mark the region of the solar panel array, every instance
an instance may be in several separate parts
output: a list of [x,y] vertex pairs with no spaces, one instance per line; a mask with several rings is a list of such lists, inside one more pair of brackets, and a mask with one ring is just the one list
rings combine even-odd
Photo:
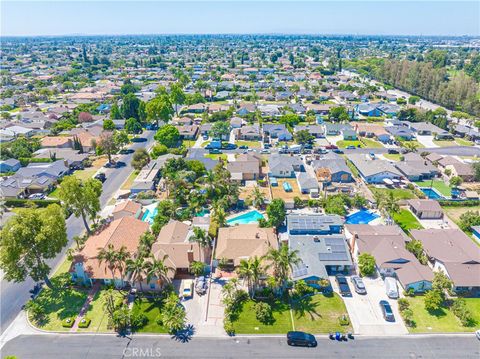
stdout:
[[308,271],[308,267],[303,263],[302,262],[297,265],[297,266],[293,268],[292,273],[292,277],[295,278],[301,277],[307,275]]

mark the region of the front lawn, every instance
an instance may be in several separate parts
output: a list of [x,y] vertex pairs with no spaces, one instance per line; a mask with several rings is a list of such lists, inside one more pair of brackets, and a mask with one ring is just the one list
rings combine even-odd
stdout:
[[[79,328],[77,332],[100,332],[98,333],[107,332],[113,332],[113,329],[108,329],[108,316],[105,310],[105,291],[99,290],[95,295],[92,301],[90,302],[89,307],[85,315],[85,317],[91,320],[91,322],[88,328]],[[114,290],[115,301],[117,301],[121,298],[125,296],[125,292]]]
[[395,189],[383,188],[378,188],[374,186],[369,186],[369,187],[374,194],[377,193],[381,193],[386,196],[387,195],[389,195],[389,193],[393,193],[394,198],[397,200],[405,200],[417,198],[414,192],[408,189],[394,188]]
[[351,324],[344,326],[340,325],[339,318],[344,315],[348,317],[348,314],[344,302],[336,293],[333,293],[329,296],[318,294],[306,299],[300,304],[293,304],[293,311],[295,330],[305,331],[316,334],[319,333],[338,332],[348,332],[353,330]]
[[121,187],[122,190],[129,190],[133,184],[133,183],[135,179],[138,175],[139,171],[135,170],[131,172],[129,176],[124,182]]
[[364,145],[364,147],[369,148],[381,148],[385,147],[379,142],[371,139],[366,138],[362,138],[361,141]]
[[242,304],[242,309],[237,319],[232,323],[236,334],[284,334],[289,331],[293,330],[289,305],[277,299],[274,303],[271,303],[273,314],[273,320],[271,324],[263,324],[256,319],[256,314],[254,309],[255,301],[249,300]]
[[218,160],[227,161],[227,154],[222,153],[220,154],[205,154],[204,157],[209,158],[214,160]]
[[183,146],[187,148],[189,148],[193,147],[196,141],[194,140],[183,140],[182,143]]
[[359,147],[361,148],[366,147],[361,141],[357,140],[341,140],[336,143],[336,145],[340,148],[345,148],[349,146]]
[[261,148],[261,142],[259,141],[249,141],[237,140],[235,143],[236,145],[240,147],[241,146],[247,146],[250,148]]
[[416,218],[409,210],[405,209],[400,209],[400,211],[391,214],[393,219],[404,231],[408,232],[413,229],[423,229],[422,225],[420,223]]
[[137,298],[134,303],[133,309],[141,312],[147,317],[147,321],[146,325],[141,328],[137,329],[137,332],[154,333],[168,333],[168,330],[164,327],[158,324],[157,321],[158,317],[159,317],[162,304],[161,300],[157,299],[147,298]]
[[433,140],[433,143],[438,146],[441,147],[450,147],[457,146],[457,143],[453,140]]
[[93,168],[89,168],[87,169],[74,171],[73,175],[83,181],[85,181],[93,177],[97,171],[98,169]]
[[455,141],[458,145],[463,146],[472,146],[475,144],[471,141],[460,138],[455,138]]
[[43,321],[37,324],[40,329],[52,331],[67,331],[70,329],[62,327],[62,320],[69,318],[76,318],[87,297],[88,289],[78,288],[66,288],[64,287],[66,283],[70,283],[70,276],[67,272],[63,274],[51,279],[54,288],[52,289],[46,287],[35,300],[43,309],[45,313],[45,317]]
[[425,188],[429,188],[431,187],[435,189],[441,194],[446,197],[451,197],[451,188],[448,184],[443,181],[439,180],[433,180],[435,181],[430,181],[414,182],[420,187]]
[[[459,320],[447,307],[433,313],[428,312],[425,308],[424,304],[424,300],[422,296],[416,296],[418,297],[408,298],[413,314],[413,319],[415,322],[416,326],[412,328],[409,328],[410,332],[415,333],[451,332],[473,332],[476,328],[476,326],[471,327],[464,327]],[[465,298],[466,304],[473,317],[476,325],[480,324],[480,298]]]
[[400,161],[402,155],[400,154],[391,154],[385,153],[387,154],[383,154],[383,158],[384,157],[389,160],[396,161]]

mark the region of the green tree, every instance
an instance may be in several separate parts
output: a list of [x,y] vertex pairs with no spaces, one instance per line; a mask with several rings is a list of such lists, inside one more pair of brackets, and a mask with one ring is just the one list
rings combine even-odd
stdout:
[[345,107],[341,106],[337,106],[339,107],[335,107],[331,108],[328,116],[329,120],[334,121],[349,121],[350,117]]
[[159,121],[164,121],[162,122],[168,123],[170,120],[174,112],[172,104],[168,95],[166,94],[162,94],[149,101],[146,106],[147,119],[157,122],[157,125],[159,125]]
[[134,288],[136,283],[139,283],[140,287],[140,291],[143,292],[143,288],[142,283],[146,276],[146,272],[148,267],[144,257],[140,256],[134,258],[129,258],[126,262],[126,270],[130,273],[132,285]]
[[478,211],[468,211],[464,213],[459,217],[459,223],[458,223],[461,230],[466,232],[470,232],[472,227],[480,225],[480,212]]
[[448,291],[452,289],[453,284],[449,277],[443,272],[441,271],[437,271],[435,272],[434,273],[434,278],[432,281],[432,289],[438,291],[443,294],[446,289]]
[[125,121],[125,130],[129,133],[134,134],[138,134],[142,132],[142,126],[140,122],[136,119],[132,117]]
[[260,187],[256,185],[253,189],[252,193],[248,197],[251,202],[253,206],[259,209],[263,207],[265,203],[266,198],[264,193],[260,188]]
[[83,183],[78,177],[72,175],[64,178],[58,189],[58,196],[68,211],[72,212],[77,217],[81,217],[88,233],[91,232],[88,223],[88,219],[94,220],[101,208],[100,203],[100,196],[102,192],[102,186],[101,182],[95,179],[89,179]]
[[172,103],[177,105],[175,108],[176,110],[176,114],[178,117],[178,105],[179,105],[181,105],[185,103],[186,97],[180,84],[176,83],[173,83],[170,87],[170,95],[171,101]]
[[297,131],[294,136],[295,140],[298,144],[306,144],[310,143],[314,140],[314,136],[310,134],[311,133],[307,130],[299,130],[301,131]]
[[237,272],[238,276],[246,281],[249,293],[253,295],[256,288],[260,279],[264,274],[264,270],[262,264],[261,259],[256,256],[247,260],[241,259],[239,267],[238,265]]
[[146,279],[149,284],[154,278],[158,284],[163,288],[164,284],[170,282],[170,272],[175,273],[175,269],[167,265],[166,262],[168,258],[168,255],[164,255],[163,258],[158,259],[153,256],[152,255],[147,263],[146,272],[147,276]]
[[336,214],[342,216],[344,216],[347,212],[346,208],[345,207],[346,204],[344,198],[341,196],[336,195],[334,196],[330,196],[326,199],[324,207],[326,213],[329,214]]
[[138,113],[141,101],[132,93],[129,93],[123,97],[123,102],[120,109],[123,118],[128,119],[133,117],[134,118],[138,120],[139,120],[139,113]]
[[126,131],[122,130],[123,131],[116,131],[113,133],[114,141],[116,145],[118,148],[122,149],[127,145],[129,144],[130,140]]
[[268,221],[271,226],[276,228],[280,226],[284,223],[286,215],[285,204],[283,200],[278,198],[272,201],[267,207],[266,212],[268,217]]
[[474,178],[476,182],[480,182],[480,161],[472,163],[472,167],[474,172]]
[[109,131],[114,131],[115,129],[115,125],[113,121],[114,120],[109,119],[105,119],[103,122],[103,129]]
[[139,148],[135,150],[135,151],[132,158],[131,165],[134,169],[138,171],[140,170],[147,165],[150,161],[150,157],[146,149],[144,148]]
[[177,146],[177,145],[180,140],[180,134],[178,128],[172,125],[168,124],[163,126],[156,132],[156,133],[154,137],[156,141],[170,148]]
[[429,290],[424,296],[424,305],[426,310],[430,312],[432,312],[436,311],[440,309],[443,303],[443,298],[441,293],[437,290]]
[[198,227],[193,227],[193,234],[189,239],[189,241],[196,243],[199,245],[199,259],[203,261],[202,256],[203,258],[202,253],[205,248],[209,247],[210,243],[207,232],[202,228]]
[[202,276],[205,272],[205,265],[203,262],[199,261],[193,261],[190,265],[190,272],[195,276]]
[[174,333],[184,328],[186,319],[186,314],[183,306],[179,305],[179,298],[175,293],[171,293],[165,300],[163,309],[161,313],[161,322],[167,329],[168,327],[169,332]]
[[115,277],[115,273],[117,268],[118,260],[117,252],[113,244],[109,243],[107,247],[99,248],[96,257],[99,263],[100,264],[104,262],[109,269],[111,273],[113,280]]
[[414,105],[419,101],[420,101],[420,97],[418,96],[410,96],[408,99],[408,103]]
[[151,157],[155,159],[162,155],[167,154],[168,152],[168,147],[162,144],[158,144],[154,146],[153,145],[151,152]]
[[461,177],[455,176],[451,178],[449,182],[451,187],[456,187],[460,186],[463,182],[463,179]]
[[119,108],[117,104],[116,103],[112,105],[110,112],[110,119],[114,120],[117,119],[121,119],[122,117],[122,115]]
[[115,141],[114,137],[113,132],[104,131],[100,136],[100,139],[97,148],[100,152],[101,153],[107,154],[109,163],[112,163],[112,155],[118,151],[118,147],[116,142]]
[[230,133],[230,126],[229,122],[223,122],[219,121],[214,123],[210,131],[210,135],[214,138],[223,139],[228,137]]
[[297,265],[302,262],[298,254],[298,250],[290,250],[288,245],[282,245],[277,249],[273,248],[272,247],[264,257],[267,263],[265,269],[273,268],[273,275],[276,279],[277,283],[283,286],[284,282],[288,279],[289,274],[293,267],[293,266]]
[[35,281],[44,280],[48,287],[53,287],[48,277],[51,268],[46,262],[46,260],[53,258],[68,244],[64,214],[60,206],[53,204],[45,208],[38,209],[34,208],[19,209],[16,215],[7,221],[0,233],[0,267],[4,272],[4,276],[7,281],[22,282],[29,276]]
[[375,259],[371,254],[367,253],[361,253],[358,258],[358,262],[360,274],[362,276],[370,276],[374,274],[375,272],[376,262],[375,264]]
[[428,261],[423,249],[423,245],[421,241],[415,239],[411,239],[413,240],[408,241],[405,246],[407,250],[414,254],[415,256],[419,261],[421,264],[426,265]]

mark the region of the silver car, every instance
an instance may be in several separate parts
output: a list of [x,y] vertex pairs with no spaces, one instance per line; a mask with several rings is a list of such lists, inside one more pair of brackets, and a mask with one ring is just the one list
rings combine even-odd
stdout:
[[351,281],[353,285],[356,292],[356,293],[361,294],[367,294],[366,288],[362,279],[358,276],[352,276],[351,279]]

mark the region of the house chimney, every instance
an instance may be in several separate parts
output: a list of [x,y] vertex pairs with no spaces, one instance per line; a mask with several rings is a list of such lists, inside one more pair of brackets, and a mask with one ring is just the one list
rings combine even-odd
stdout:
[[192,263],[194,260],[194,256],[193,249],[189,249],[187,252],[187,258],[189,263]]

